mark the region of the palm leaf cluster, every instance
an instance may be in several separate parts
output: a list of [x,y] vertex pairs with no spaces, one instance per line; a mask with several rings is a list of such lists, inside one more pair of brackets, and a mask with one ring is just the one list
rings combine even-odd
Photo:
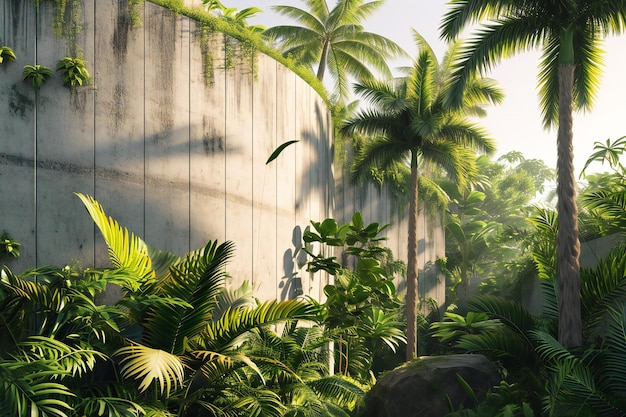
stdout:
[[332,89],[341,101],[349,95],[349,76],[354,76],[357,80],[374,78],[377,73],[388,79],[391,74],[386,60],[404,53],[400,47],[392,41],[380,35],[366,31],[361,23],[382,5],[384,1],[339,0],[334,8],[330,9],[326,0],[306,0],[306,9],[288,5],[274,6],[277,12],[294,20],[300,25],[283,25],[270,28],[264,32],[266,36],[277,42],[284,55],[292,57],[307,66],[315,67],[318,80],[323,80],[327,71],[335,81]]
[[[225,266],[233,253],[233,243],[210,242],[204,247],[181,257],[154,249],[106,215],[100,204],[90,197],[78,194],[108,244],[112,268],[78,271],[68,267],[62,268],[45,267],[14,274],[6,266],[2,271],[0,286],[0,408],[16,416],[44,416],[67,417],[77,415],[119,416],[220,416],[347,415],[349,409],[356,407],[363,390],[349,378],[331,376],[324,354],[329,339],[315,323],[320,306],[301,300],[259,302],[244,291],[229,291],[224,288]],[[94,300],[109,284],[117,284],[123,293],[114,305],[97,305]]]

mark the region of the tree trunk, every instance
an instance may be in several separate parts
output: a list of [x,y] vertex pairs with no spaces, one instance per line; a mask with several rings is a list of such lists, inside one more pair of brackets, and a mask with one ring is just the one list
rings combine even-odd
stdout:
[[329,41],[326,41],[324,44],[320,59],[320,61],[317,73],[317,78],[321,81],[323,81],[324,76],[328,58],[329,48]]
[[582,345],[582,328],[580,298],[580,281],[579,258],[580,246],[578,232],[578,215],[576,201],[576,181],[573,160],[573,131],[572,98],[575,64],[561,63],[558,70],[559,86],[559,123],[557,143],[557,193],[558,201],[557,205],[558,221],[557,248],[558,302],[559,313],[558,340],[565,348],[570,349]]
[[411,161],[411,181],[409,211],[408,240],[407,267],[406,319],[407,328],[406,333],[407,340],[406,351],[406,360],[409,361],[417,357],[417,323],[418,301],[418,269],[417,265],[418,255],[417,225],[418,211],[418,176],[417,153],[412,150]]

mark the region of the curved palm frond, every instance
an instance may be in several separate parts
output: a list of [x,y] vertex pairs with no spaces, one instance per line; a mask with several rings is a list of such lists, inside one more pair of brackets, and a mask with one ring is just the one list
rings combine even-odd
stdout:
[[48,337],[38,336],[32,336],[19,344],[20,349],[20,354],[15,354],[25,361],[40,360],[52,361],[61,371],[58,378],[63,380],[66,376],[77,377],[83,376],[94,369],[97,359],[108,359],[104,353],[90,349],[76,348],[68,345],[60,341]]
[[275,324],[291,320],[301,319],[315,321],[317,309],[311,304],[303,301],[296,300],[278,301],[274,300],[263,303],[256,307],[239,309],[228,309],[218,320],[209,322],[198,337],[204,348],[218,352],[226,352],[237,346],[240,337],[248,331],[260,326]]
[[469,311],[487,313],[490,317],[499,319],[505,325],[518,333],[522,336],[526,334],[529,330],[534,329],[536,325],[532,315],[525,310],[521,305],[511,300],[507,300],[499,297],[488,295],[479,295],[469,299],[467,303]]
[[79,410],[86,416],[90,416],[117,417],[139,417],[143,416],[160,417],[174,417],[174,415],[169,413],[158,414],[155,412],[150,412],[150,408],[145,408],[130,400],[116,397],[107,397],[103,396],[93,397],[90,396],[83,399],[75,408]]
[[307,382],[307,385],[315,391],[322,400],[330,401],[336,405],[346,407],[353,408],[355,404],[362,400],[365,394],[364,389],[350,379],[340,375],[332,375]]
[[109,248],[109,255],[115,267],[120,268],[124,267],[133,272],[139,281],[144,282],[154,279],[154,273],[148,251],[147,245],[139,238],[122,226],[113,218],[107,217],[101,205],[92,197],[79,193],[75,193],[77,197],[81,200],[92,218],[100,230]]
[[183,365],[178,357],[162,350],[152,348],[142,345],[131,345],[122,348],[115,352],[114,356],[120,357],[120,372],[123,377],[127,379],[134,379],[140,382],[138,388],[141,393],[152,387],[155,381],[158,385],[160,393],[169,396],[176,388],[184,386],[185,374]]

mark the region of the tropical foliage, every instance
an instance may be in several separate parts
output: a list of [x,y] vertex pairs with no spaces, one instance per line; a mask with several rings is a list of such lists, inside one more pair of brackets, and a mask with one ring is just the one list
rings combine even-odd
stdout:
[[4,231],[0,236],[0,262],[7,258],[13,257],[14,258],[19,258],[20,254],[20,248],[21,244],[13,239],[8,232]]
[[[557,216],[554,210],[537,207],[530,221],[537,228],[531,251],[536,264],[542,290],[542,310],[532,315],[519,302],[490,295],[480,295],[469,299],[466,314],[448,313],[443,321],[432,326],[432,330],[445,348],[455,352],[484,353],[502,365],[505,382],[492,393],[482,405],[473,410],[459,410],[449,416],[482,416],[493,415],[530,416],[626,416],[626,406],[623,379],[624,371],[626,306],[626,245],[617,243],[605,256],[600,256],[593,266],[581,268],[581,298],[583,343],[577,350],[568,349],[557,341],[559,316],[557,296],[557,266],[555,246],[557,231]],[[624,173],[617,157],[624,151],[624,142],[620,139],[614,142],[596,143],[596,152],[588,159],[587,166],[594,162],[607,162],[614,172],[602,176],[615,182],[604,180],[604,194],[598,195],[597,174],[588,188],[581,191],[581,230],[587,230],[589,221],[595,228],[595,237],[618,233],[623,236],[622,222],[625,216],[623,190]]]
[[17,58],[15,54],[11,48],[5,45],[1,47],[0,48],[0,63],[3,63],[5,59],[10,60],[8,61],[13,61]]
[[601,55],[600,43],[604,36],[622,33],[626,19],[626,1],[582,0],[578,1],[536,0],[517,2],[494,0],[477,1],[451,0],[449,12],[445,16],[441,27],[443,37],[449,40],[457,38],[466,26],[475,23],[481,24],[468,42],[456,65],[454,88],[458,93],[452,95],[460,106],[462,92],[468,79],[477,71],[483,71],[507,56],[533,48],[541,48],[543,54],[540,65],[539,78],[540,103],[545,127],[551,127],[558,122],[557,155],[558,237],[557,241],[559,285],[560,321],[559,339],[567,348],[579,346],[582,340],[579,294],[580,288],[578,227],[576,197],[577,187],[573,162],[572,110],[591,108],[599,82]]
[[[259,302],[242,291],[229,291],[224,288],[225,265],[232,253],[233,243],[209,242],[206,246],[183,257],[154,249],[106,215],[101,206],[91,197],[78,194],[108,245],[112,267],[100,270],[45,267],[29,270],[17,275],[4,267],[0,283],[0,370],[1,377],[0,406],[15,416],[45,415],[63,417],[73,415],[123,416],[199,416],[300,415],[304,409],[310,416],[345,415],[359,403],[363,390],[348,377],[331,375],[323,346],[330,340],[319,327],[310,326],[320,314],[318,305],[301,300]],[[99,305],[95,301],[111,283],[121,288],[121,296],[110,305]]]
[[[349,376],[365,383],[374,382],[379,371],[388,370],[394,365],[385,364],[385,358],[393,357],[399,347],[406,342],[403,332],[404,324],[401,319],[400,305],[393,280],[397,274],[404,273],[404,264],[394,260],[390,250],[379,244],[387,238],[380,236],[386,227],[375,223],[365,225],[360,213],[355,213],[349,223],[340,226],[332,217],[321,222],[312,222],[313,229],[307,228],[303,236],[310,258],[307,269],[312,272],[324,271],[334,277],[333,283],[325,286],[326,301],[320,305],[319,323],[323,324],[334,344],[334,371],[338,374]],[[328,256],[328,251],[340,251],[341,263],[337,260],[337,256]],[[319,245],[317,254],[313,251],[312,244]]]
[[239,10],[236,8],[224,6],[219,0],[203,0],[203,3],[209,12],[217,14],[217,16],[237,25],[251,30],[254,32],[263,32],[266,28],[260,25],[248,26],[247,19],[252,17],[257,14],[262,12],[262,10],[256,7],[250,7]]
[[471,178],[466,187],[444,179],[438,183],[450,198],[449,210],[445,216],[446,244],[446,259],[443,265],[449,282],[447,301],[451,305],[468,294],[471,280],[477,280],[479,291],[520,299],[520,292],[524,282],[523,278],[534,278],[536,273],[529,250],[534,233],[533,225],[527,220],[533,211],[533,205],[540,193],[544,193],[546,183],[553,181],[554,171],[538,160],[524,158],[519,152],[510,152],[493,161],[485,156],[479,156],[476,160],[478,174]]

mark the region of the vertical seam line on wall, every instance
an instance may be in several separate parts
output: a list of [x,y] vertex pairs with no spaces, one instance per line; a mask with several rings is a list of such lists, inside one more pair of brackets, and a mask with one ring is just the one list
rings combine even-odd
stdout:
[[143,8],[144,23],[142,28],[143,30],[143,101],[143,130],[142,134],[143,138],[143,212],[141,217],[143,218],[143,229],[142,233],[145,239],[146,233],[146,177],[148,173],[146,169],[146,120],[147,116],[146,111],[146,60],[146,40],[147,34],[146,27],[149,23],[147,21],[147,7],[148,7],[144,1]]
[[228,208],[227,171],[227,160],[228,138],[228,126],[227,122],[228,118],[228,78],[227,73],[228,69],[226,64],[227,58],[226,54],[227,40],[226,35],[222,34],[222,39],[224,55],[223,68],[224,66],[224,76],[223,80],[224,86],[224,101],[223,105],[224,111],[224,142],[223,146],[224,148],[223,155],[224,194],[224,240],[227,240],[227,212]]
[[[96,197],[96,172],[97,168],[96,164],[97,160],[96,158],[97,134],[97,102],[96,98],[98,90],[94,89],[93,94],[93,157],[92,165],[93,169],[92,190],[95,199]],[[97,26],[96,22],[97,14],[97,4],[96,0],[93,0],[93,59],[94,77],[92,81],[94,85],[97,85],[97,71],[95,70],[97,67],[97,51],[96,47],[97,45],[96,41],[97,37]],[[95,222],[92,222],[92,265],[96,268],[96,227]]]
[[[279,251],[278,236],[279,218],[278,214],[279,210],[278,197],[278,189],[279,191],[278,182],[278,161],[276,161],[276,166],[274,179],[275,185],[274,189],[275,199],[275,208],[274,212],[275,222],[274,232],[275,236],[275,241],[274,262],[276,263],[275,272],[275,298],[279,301],[279,274],[280,264],[278,256]],[[274,100],[274,138],[278,138],[278,87],[279,68],[278,61],[274,61],[275,84],[274,87],[275,91]],[[278,146],[278,139],[274,145],[275,150]]]
[[[35,267],[38,267],[38,206],[37,185],[38,179],[37,177],[38,171],[37,167],[38,163],[37,153],[38,131],[37,127],[38,111],[38,92],[35,91],[34,121],[33,126],[33,185],[34,200],[33,204],[34,208],[34,259]],[[35,63],[37,62],[38,52],[38,40],[40,8],[41,4],[36,4],[35,9],[35,37],[34,41]]]
[[191,236],[192,226],[192,189],[191,185],[192,175],[192,145],[191,112],[191,94],[192,88],[191,75],[192,71],[191,48],[192,41],[191,24],[191,19],[187,18],[184,19],[187,23],[188,71],[187,77],[188,79],[188,108],[187,112],[188,116],[188,123],[187,121],[188,129],[188,236],[188,251],[192,251],[192,241]]
[[251,169],[250,176],[252,180],[251,218],[251,224],[252,228],[251,232],[252,240],[251,248],[252,254],[251,266],[252,272],[250,279],[252,284],[252,288],[254,288],[255,282],[255,271],[257,264],[256,254],[254,240],[258,238],[258,231],[255,235],[255,228],[254,215],[255,211],[256,183],[254,176],[255,151],[254,146],[255,141],[254,126],[254,115],[255,107],[254,103],[255,99],[254,78],[255,70],[254,59],[251,59],[251,73],[252,81],[250,81],[250,98],[251,130],[251,147],[250,151],[251,157],[251,163],[250,165]]

